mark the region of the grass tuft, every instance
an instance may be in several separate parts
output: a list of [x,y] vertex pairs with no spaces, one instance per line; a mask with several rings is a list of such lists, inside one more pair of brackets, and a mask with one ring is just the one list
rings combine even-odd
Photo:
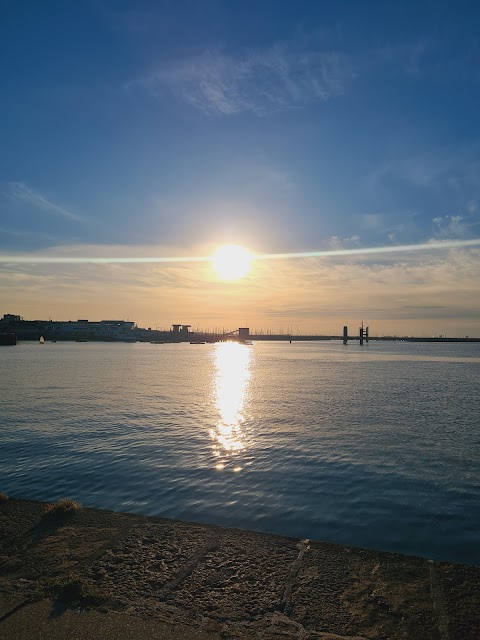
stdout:
[[67,606],[77,606],[81,607],[92,606],[96,606],[104,603],[109,598],[108,594],[100,592],[97,588],[89,583],[79,575],[74,574],[70,574],[62,578],[56,579],[50,586],[51,590],[54,594],[59,602]]
[[81,509],[81,504],[71,499],[63,498],[54,503],[48,504],[46,508],[45,515],[49,517],[69,516],[74,514]]

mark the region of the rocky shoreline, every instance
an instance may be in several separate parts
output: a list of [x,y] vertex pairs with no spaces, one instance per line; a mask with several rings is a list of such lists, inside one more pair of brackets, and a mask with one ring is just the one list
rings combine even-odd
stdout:
[[191,639],[238,638],[333,640],[348,639],[480,640],[480,567],[440,562],[322,542],[308,541],[215,526],[85,508],[48,510],[45,503],[14,499],[0,498],[0,638],[154,638]]

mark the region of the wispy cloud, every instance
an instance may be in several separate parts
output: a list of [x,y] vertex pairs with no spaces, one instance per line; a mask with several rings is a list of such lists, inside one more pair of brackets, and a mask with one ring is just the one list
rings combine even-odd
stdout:
[[328,249],[333,251],[342,249],[346,250],[352,248],[359,248],[360,236],[356,235],[349,237],[343,238],[334,235],[329,238],[327,245]]
[[473,219],[470,215],[467,219],[462,216],[457,215],[453,216],[446,215],[444,216],[437,216],[432,219],[433,227],[433,240],[461,240],[467,238],[471,238],[475,235],[479,235],[477,229],[480,224],[480,221]]
[[299,107],[314,101],[326,101],[344,93],[349,81],[354,76],[351,60],[345,55],[335,51],[300,50],[285,44],[278,44],[262,50],[248,51],[240,55],[229,54],[218,50],[207,51],[200,55],[163,64],[147,77],[141,80],[141,84],[161,99],[168,95],[173,95],[175,99],[187,103],[209,115],[232,115],[244,112],[251,112],[257,115]]
[[42,194],[32,189],[22,182],[10,182],[3,185],[3,193],[9,200],[26,204],[45,211],[52,214],[59,215],[70,220],[78,222],[85,222],[84,218],[55,203],[48,199]]
[[[385,183],[393,179],[398,179],[416,188],[434,189],[438,191],[446,189],[453,193],[473,193],[476,197],[480,189],[480,163],[478,159],[480,151],[480,141],[477,139],[470,143],[456,146],[452,145],[438,148],[428,151],[420,150],[416,153],[402,153],[403,144],[399,143],[397,151],[372,173],[367,180],[366,185],[370,191],[375,191],[382,187]],[[466,203],[467,207],[471,202],[475,202],[475,196]]]

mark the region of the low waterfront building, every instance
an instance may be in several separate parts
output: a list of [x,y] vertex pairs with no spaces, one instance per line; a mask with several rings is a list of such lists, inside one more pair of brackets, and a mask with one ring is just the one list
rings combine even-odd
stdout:
[[0,333],[14,333],[19,340],[39,340],[42,335],[46,341],[53,340],[122,341],[129,342],[142,341],[146,342],[155,341],[180,342],[190,340],[193,334],[190,330],[191,325],[183,324],[174,324],[171,331],[162,331],[140,328],[132,321],[116,320],[116,319],[96,321],[90,321],[86,319],[79,319],[75,321],[33,320],[25,320],[19,315],[5,314],[0,320]]
[[0,332],[14,332],[19,340],[38,340],[42,335],[47,340],[53,339],[66,340],[86,339],[97,340],[127,340],[134,339],[134,333],[135,323],[131,321],[115,320],[104,320],[91,322],[85,319],[74,321],[32,320],[25,320],[19,316],[6,313],[0,321]]

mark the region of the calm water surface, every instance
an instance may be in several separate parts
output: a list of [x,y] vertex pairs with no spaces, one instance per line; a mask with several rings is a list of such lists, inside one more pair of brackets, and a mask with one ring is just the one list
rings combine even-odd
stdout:
[[166,516],[357,545],[471,563],[480,563],[480,344],[438,344],[372,343],[368,346],[332,342],[308,343],[256,343],[253,347],[229,343],[213,345],[175,345],[76,343],[21,344],[0,349],[0,489],[11,495],[44,500],[73,497],[90,506]]

